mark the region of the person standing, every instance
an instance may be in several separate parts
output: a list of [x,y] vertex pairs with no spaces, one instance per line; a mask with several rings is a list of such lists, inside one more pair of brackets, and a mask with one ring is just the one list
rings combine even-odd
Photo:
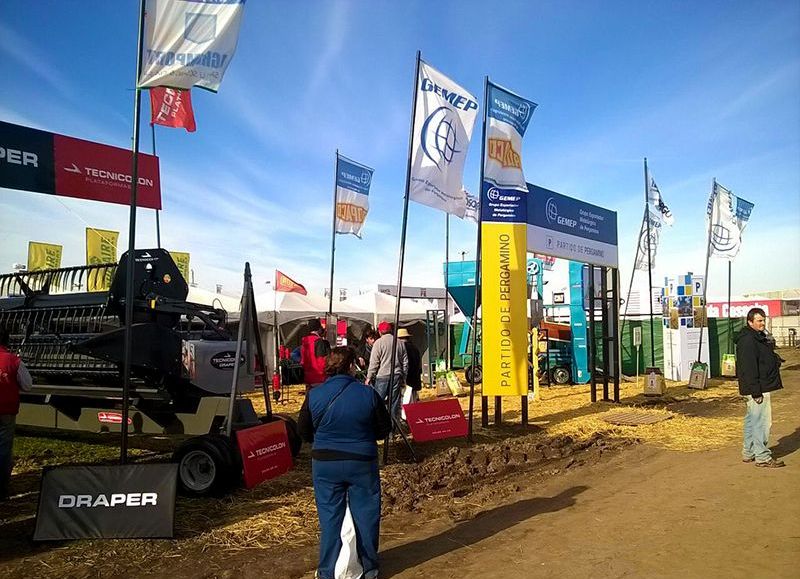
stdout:
[[310,331],[309,335],[302,338],[300,349],[301,364],[303,368],[304,380],[307,390],[322,383],[327,379],[324,371],[325,365],[325,358],[330,351],[330,345],[324,337],[324,331],[321,323],[319,319],[312,319],[308,325]]
[[743,428],[744,437],[742,454],[743,462],[754,462],[757,467],[777,468],[785,466],[784,462],[773,458],[768,444],[772,418],[770,393],[783,388],[779,370],[780,359],[774,350],[774,343],[768,340],[765,332],[766,314],[762,308],[751,308],[747,315],[747,324],[736,337],[736,360],[739,391],[740,395],[745,396],[747,404]]
[[418,401],[418,393],[422,388],[422,357],[420,352],[411,339],[411,335],[406,328],[400,328],[397,333],[397,337],[404,345],[407,353],[408,361],[408,373],[406,379],[406,386],[403,397],[404,403],[413,403]]
[[353,378],[355,354],[352,348],[338,346],[327,356],[325,370],[329,377],[324,383],[309,391],[298,418],[298,428],[303,439],[312,443],[312,479],[320,526],[320,548],[317,575],[318,579],[333,579],[336,562],[342,548],[340,533],[348,504],[356,532],[356,548],[366,579],[378,577],[378,554],[381,499],[377,441],[387,436],[391,429],[391,421],[384,403],[375,390]]
[[9,485],[13,466],[13,445],[16,416],[19,410],[20,402],[20,391],[29,391],[32,386],[32,378],[19,356],[9,350],[10,336],[6,328],[0,326],[0,501],[8,498]]
[[[367,376],[367,384],[373,384],[381,398],[388,401],[388,393],[391,386],[392,403],[391,414],[393,420],[399,424],[402,399],[402,389],[409,369],[407,351],[402,341],[394,339],[392,324],[383,321],[378,328],[381,336],[373,345]],[[394,373],[392,377],[391,362],[393,348],[396,349]]]

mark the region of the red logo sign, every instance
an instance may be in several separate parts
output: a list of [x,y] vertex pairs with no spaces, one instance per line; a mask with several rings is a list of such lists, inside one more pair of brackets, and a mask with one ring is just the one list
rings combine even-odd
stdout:
[[189,132],[195,132],[196,126],[191,101],[191,90],[182,90],[163,87],[154,87],[150,89],[151,111],[151,123],[176,128],[183,127]]
[[242,430],[236,432],[236,437],[244,469],[244,482],[247,489],[252,488],[266,480],[274,478],[290,470],[293,465],[292,457],[285,425],[281,419],[273,422]]
[[711,318],[744,318],[750,309],[757,307],[763,309],[768,317],[782,316],[782,300],[749,300],[747,301],[734,301],[730,303],[730,311],[728,307],[728,302],[709,302],[706,307],[707,311],[707,316]]
[[404,405],[408,425],[415,441],[420,442],[455,437],[467,436],[468,425],[458,400],[452,398],[427,402],[421,402]]
[[[111,412],[101,411],[97,413],[98,420],[100,423],[111,424],[122,424],[122,414],[118,412]],[[127,421],[129,426],[133,423],[130,416]]]
[[[132,152],[128,150],[56,134],[54,138],[55,194],[65,196],[128,205],[130,204],[132,159]],[[161,209],[161,199],[158,157],[140,153],[138,157],[138,170],[137,207]]]

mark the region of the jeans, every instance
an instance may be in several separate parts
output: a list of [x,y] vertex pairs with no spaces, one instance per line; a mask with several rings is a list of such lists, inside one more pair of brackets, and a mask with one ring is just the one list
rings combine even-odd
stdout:
[[9,415],[0,415],[0,499],[5,498],[8,494],[9,485],[13,463],[13,444],[15,424],[15,415],[7,414]]
[[348,501],[356,533],[357,551],[366,576],[373,574],[378,568],[378,553],[381,499],[381,489],[377,459],[370,461],[348,460],[334,460],[328,461],[312,460],[312,475],[315,498],[320,526],[320,547],[319,562],[317,574],[320,579],[333,579],[336,562],[342,547],[340,532]]
[[394,380],[390,380],[389,376],[381,377],[379,376],[375,378],[375,389],[383,400],[387,400],[387,394],[390,381],[392,382],[392,405],[390,414],[392,418],[393,424],[398,424],[401,418],[403,383],[399,376],[395,376]]
[[772,457],[771,452],[768,447],[768,443],[772,419],[770,393],[763,393],[763,400],[761,404],[756,403],[751,395],[746,397],[747,405],[743,428],[744,438],[742,454],[744,459],[755,458],[756,462],[768,462]]

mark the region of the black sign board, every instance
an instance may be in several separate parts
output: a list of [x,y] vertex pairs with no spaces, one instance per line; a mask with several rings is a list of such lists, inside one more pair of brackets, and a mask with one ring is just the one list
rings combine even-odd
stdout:
[[0,121],[0,187],[51,194],[55,194],[54,159],[54,138],[52,133],[8,123]]
[[70,466],[47,469],[43,475],[34,537],[36,541],[90,538],[172,538],[174,534],[174,515],[177,484],[177,464],[138,464],[113,466]]

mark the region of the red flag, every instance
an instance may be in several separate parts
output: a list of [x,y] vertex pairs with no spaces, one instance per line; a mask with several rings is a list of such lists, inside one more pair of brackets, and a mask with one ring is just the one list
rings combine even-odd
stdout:
[[281,272],[276,269],[276,283],[275,285],[276,291],[300,293],[302,295],[307,295],[307,292],[303,285],[296,282]]
[[151,113],[151,123],[176,128],[184,127],[188,132],[195,132],[196,126],[191,101],[191,90],[182,90],[163,87],[155,87],[150,89]]

